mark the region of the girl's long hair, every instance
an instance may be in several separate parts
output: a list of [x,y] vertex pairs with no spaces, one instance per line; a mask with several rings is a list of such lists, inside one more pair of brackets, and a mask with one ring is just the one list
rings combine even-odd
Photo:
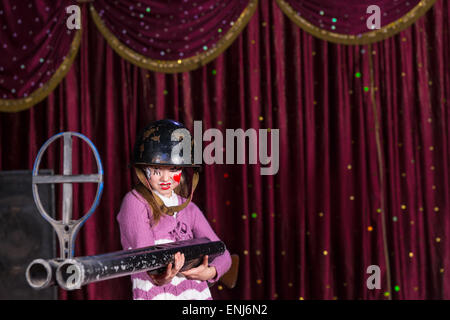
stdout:
[[[134,187],[144,198],[152,209],[152,217],[154,218],[149,221],[153,220],[154,225],[158,224],[161,217],[166,214],[163,207],[160,207],[155,199],[156,195],[149,190],[151,187],[145,174],[145,170],[141,167],[137,167],[136,172],[139,179],[138,184]],[[183,169],[181,176],[179,185],[173,190],[176,194],[186,199],[189,197],[189,189],[186,182],[185,173]],[[145,178],[148,185],[144,185],[143,178]],[[138,170],[140,170],[144,176],[138,174]]]

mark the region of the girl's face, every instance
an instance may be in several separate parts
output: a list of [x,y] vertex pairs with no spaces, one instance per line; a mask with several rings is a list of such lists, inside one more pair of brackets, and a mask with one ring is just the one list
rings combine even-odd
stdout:
[[162,167],[150,166],[145,169],[148,181],[153,190],[157,191],[162,195],[166,197],[170,197],[172,195],[172,191],[180,184],[182,169],[178,167]]

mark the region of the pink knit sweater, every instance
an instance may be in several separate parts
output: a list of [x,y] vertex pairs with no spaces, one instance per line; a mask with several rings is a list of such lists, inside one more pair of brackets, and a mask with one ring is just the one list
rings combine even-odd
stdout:
[[[124,250],[133,249],[170,242],[206,237],[212,241],[220,241],[210,226],[200,209],[191,201],[185,209],[176,214],[176,217],[166,215],[161,217],[159,223],[155,225],[153,220],[151,208],[143,197],[136,190],[131,190],[124,198],[117,218],[120,227],[121,241]],[[145,271],[131,276],[134,299],[159,299],[208,300],[212,299],[210,292],[207,281],[189,280],[180,274],[176,275],[169,284],[158,286],[154,284]],[[208,264],[216,268],[217,274],[215,278],[208,281],[213,284],[231,267],[231,258],[229,252],[226,252]],[[179,204],[187,200],[178,196]]]

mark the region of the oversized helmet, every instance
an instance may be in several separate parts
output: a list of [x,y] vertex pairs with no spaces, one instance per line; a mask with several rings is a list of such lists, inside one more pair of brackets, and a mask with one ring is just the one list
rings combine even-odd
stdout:
[[[180,211],[186,207],[192,199],[193,193],[198,183],[199,177],[199,165],[194,164],[194,155],[193,151],[194,143],[188,130],[180,123],[176,121],[167,119],[153,121],[143,129],[136,141],[133,152],[133,157],[131,163],[134,166],[136,174],[140,182],[135,188],[147,201],[151,207],[156,221],[158,221],[161,214],[165,214],[172,215],[176,212]],[[163,202],[153,191],[142,168],[149,165],[164,166],[190,167],[194,168],[191,184],[191,190],[186,201],[180,205],[176,206],[167,207]]]
[[200,167],[194,164],[194,155],[193,151],[194,141],[191,137],[190,132],[180,123],[176,121],[168,119],[153,121],[143,129],[136,142],[134,147],[132,165],[149,165],[187,167]]

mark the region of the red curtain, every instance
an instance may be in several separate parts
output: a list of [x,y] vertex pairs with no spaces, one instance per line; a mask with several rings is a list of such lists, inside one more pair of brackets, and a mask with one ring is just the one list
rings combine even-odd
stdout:
[[159,60],[173,60],[184,59],[198,55],[217,45],[239,18],[251,1],[245,0],[218,1],[202,0],[191,2],[185,1],[165,2],[148,0],[140,2],[129,0],[123,0],[119,3],[105,0],[99,0],[92,3],[106,27],[118,38],[121,43],[147,58]]
[[397,23],[399,19],[403,17],[421,2],[420,6],[424,6],[427,1],[415,0],[347,0],[344,5],[341,1],[325,0],[276,0],[280,3],[284,2],[290,6],[295,14],[303,18],[316,27],[332,32],[349,35],[360,35],[371,31],[367,25],[368,12],[373,13],[373,9],[367,9],[376,5],[380,11],[380,26],[384,27],[392,23]]
[[66,24],[67,19],[65,8],[73,4],[73,0],[53,0],[5,1],[1,0],[0,5],[0,111],[14,112],[27,109],[35,103],[42,100],[53,90],[68,71],[77,52],[79,41],[79,33],[75,30],[69,30]]
[[[283,14],[275,2],[261,1],[246,29],[226,51],[211,63],[194,71],[170,75],[143,70],[123,60],[109,47],[83,9],[85,30],[78,57],[65,79],[47,99],[28,110],[11,114],[0,113],[0,170],[31,169],[39,147],[51,136],[62,131],[78,131],[88,136],[98,148],[104,164],[105,187],[100,206],[78,235],[75,255],[92,255],[121,249],[118,225],[115,219],[123,196],[132,187],[132,173],[127,167],[136,134],[148,121],[163,118],[178,119],[192,129],[194,120],[203,120],[203,129],[280,128],[280,169],[276,176],[261,176],[259,165],[206,165],[193,200],[203,211],[213,227],[230,251],[240,255],[239,279],[235,289],[213,286],[214,299],[450,299],[449,253],[449,154],[450,118],[448,106],[450,88],[449,63],[450,6],[447,1],[438,0],[432,9],[410,28],[385,41],[367,46],[336,45],[315,38],[300,29]],[[132,293],[128,277],[89,285],[78,291],[61,293],[62,299],[129,299]],[[88,210],[95,192],[93,184],[85,191],[75,189],[74,217]],[[74,172],[94,170],[91,154],[75,147]],[[381,271],[381,290],[369,290],[366,285],[367,267],[379,264]],[[44,161],[41,167],[60,168],[61,159],[55,148]]]

